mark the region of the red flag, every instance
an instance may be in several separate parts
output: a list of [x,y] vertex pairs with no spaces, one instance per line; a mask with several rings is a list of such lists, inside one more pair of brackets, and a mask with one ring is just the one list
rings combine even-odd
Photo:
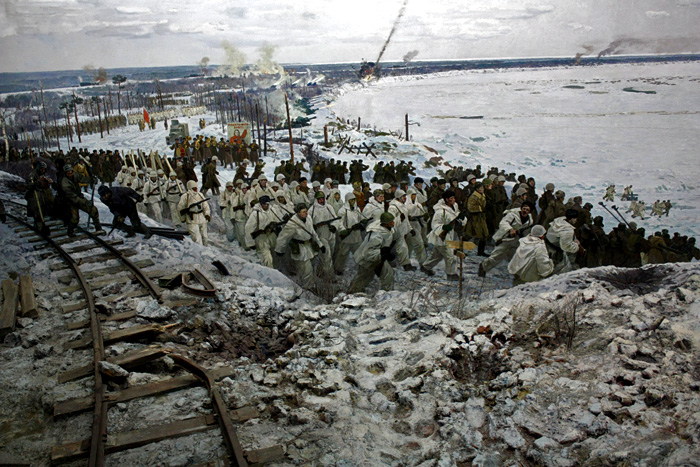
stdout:
[[149,122],[150,124],[150,118],[148,113],[146,109],[144,107],[143,116],[144,122],[148,124]]

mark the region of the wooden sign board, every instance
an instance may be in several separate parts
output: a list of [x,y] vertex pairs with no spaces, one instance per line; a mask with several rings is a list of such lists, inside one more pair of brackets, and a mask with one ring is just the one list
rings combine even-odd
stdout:
[[472,250],[476,248],[477,246],[475,243],[466,241],[462,242],[458,241],[446,241],[446,244],[447,248],[456,249],[468,250]]

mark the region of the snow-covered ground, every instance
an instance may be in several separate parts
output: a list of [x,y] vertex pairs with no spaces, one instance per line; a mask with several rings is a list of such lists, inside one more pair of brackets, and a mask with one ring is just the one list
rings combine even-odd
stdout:
[[[493,166],[535,177],[540,191],[548,181],[565,190],[567,197],[579,195],[595,206],[594,214],[605,216],[608,228],[616,224],[598,204],[608,184],[615,184],[619,195],[625,185],[633,185],[634,192],[650,206],[657,200],[670,199],[674,206],[668,218],[641,221],[650,233],[663,227],[694,235],[700,234],[700,168],[697,149],[700,143],[700,62],[669,64],[634,64],[585,67],[461,71],[441,74],[381,79],[364,86],[348,84],[323,111],[346,120],[361,118],[362,125],[403,132],[405,114],[409,115],[411,140],[436,149],[445,160],[453,164],[485,168]],[[411,159],[421,168],[426,158],[435,155],[423,149],[404,155],[399,151],[377,155]],[[625,88],[656,93],[629,92]],[[484,116],[480,119],[465,119],[473,116]],[[427,169],[423,175],[433,175]]]

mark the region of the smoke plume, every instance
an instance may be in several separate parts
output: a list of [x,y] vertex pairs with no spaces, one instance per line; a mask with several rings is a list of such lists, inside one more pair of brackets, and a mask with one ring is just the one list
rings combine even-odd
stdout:
[[584,56],[589,55],[593,52],[594,48],[593,46],[589,45],[583,45],[584,52],[580,52],[576,53],[575,57],[575,61],[576,65],[580,64],[581,58]]
[[631,51],[629,49],[639,49],[648,42],[640,39],[632,38],[626,38],[624,39],[618,39],[610,43],[607,48],[599,52],[597,57],[599,58],[603,56],[616,54],[620,54]]
[[232,44],[226,40],[223,40],[221,44],[225,54],[224,63],[219,69],[219,73],[232,76],[239,76],[246,59],[245,55]]
[[408,0],[404,0],[403,4],[395,21],[393,25],[389,35],[383,46],[375,63],[378,65],[397,27],[401,19],[404,14],[407,4]]
[[100,67],[99,69],[95,69],[93,65],[87,65],[83,67],[84,71],[88,73],[93,76],[93,81],[102,84],[108,80],[108,76],[107,71],[104,67]]
[[404,55],[403,60],[403,61],[406,66],[410,62],[418,55],[419,51],[418,50],[414,50],[409,52]]
[[285,74],[282,66],[272,59],[277,46],[269,44],[263,44],[259,49],[260,57],[256,63],[255,74]]
[[202,74],[206,75],[208,71],[208,65],[210,61],[209,57],[204,56],[198,63],[197,66],[200,67]]

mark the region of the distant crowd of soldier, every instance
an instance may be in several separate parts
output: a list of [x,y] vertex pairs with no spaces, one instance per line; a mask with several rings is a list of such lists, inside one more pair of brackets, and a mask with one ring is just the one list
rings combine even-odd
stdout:
[[[443,261],[447,280],[458,280],[457,266],[463,240],[476,243],[476,254],[485,258],[479,265],[478,274],[482,277],[504,260],[516,283],[529,282],[580,267],[614,266],[638,267],[648,263],[700,259],[695,239],[662,231],[647,236],[645,229],[625,220],[606,234],[601,216],[592,217],[593,206],[578,196],[569,197],[550,182],[538,194],[535,179],[520,175],[509,193],[504,185],[510,176],[494,167],[482,175],[481,170],[456,167],[442,175],[452,175],[452,180],[434,177],[426,184],[420,176],[410,180],[414,170],[411,163],[376,164],[381,171],[382,188],[373,190],[365,178],[369,167],[360,160],[317,162],[309,166],[297,161],[282,161],[276,169],[273,182],[263,175],[263,161],[229,160],[233,153],[222,149],[214,140],[197,137],[194,141],[175,144],[173,158],[125,157],[118,152],[77,150],[53,155],[61,179],[57,184],[47,180],[45,162],[38,163],[28,183],[27,199],[35,219],[53,212],[50,186],[70,209],[64,215],[71,234],[80,208],[90,215],[97,230],[102,229],[96,209],[83,195],[86,185],[101,180],[99,195],[116,216],[113,225],[132,235],[136,231],[151,235],[138,218],[138,212],[146,213],[157,222],[185,223],[195,243],[207,244],[207,224],[213,215],[206,196],[210,189],[218,199],[218,208],[227,228],[226,237],[246,249],[254,249],[261,263],[297,275],[300,285],[310,289],[318,285],[317,276],[332,282],[345,273],[350,254],[358,267],[349,292],[363,291],[375,275],[384,289],[392,289],[394,267],[434,276],[434,268]],[[220,191],[219,168],[230,164],[238,166],[235,175]],[[342,196],[339,186],[350,184],[353,190]],[[200,186],[194,167],[198,162],[202,164]],[[485,247],[494,246],[488,255]]]

